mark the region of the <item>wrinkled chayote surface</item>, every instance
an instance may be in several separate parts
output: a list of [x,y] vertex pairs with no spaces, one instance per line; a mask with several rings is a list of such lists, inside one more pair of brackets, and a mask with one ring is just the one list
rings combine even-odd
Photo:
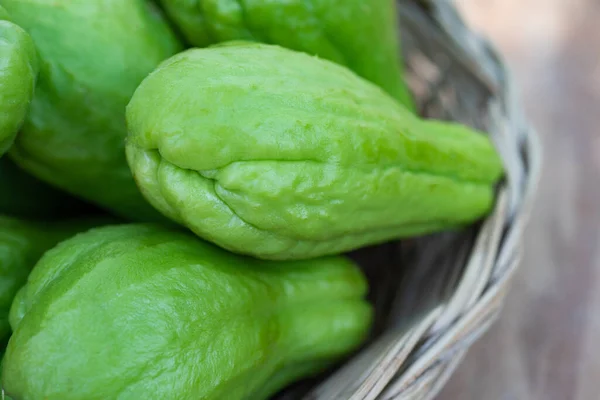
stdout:
[[6,10],[0,6],[0,157],[10,148],[19,129],[23,122],[33,94],[38,71],[38,60],[34,44],[27,32],[12,22]]
[[456,124],[420,120],[376,86],[337,64],[276,46],[237,42],[205,49],[191,49],[170,58],[142,82],[128,106],[127,116],[129,131],[127,146],[128,161],[143,193],[152,204],[170,218],[188,227],[198,235],[232,251],[269,259],[297,259],[341,252],[394,238],[423,234],[472,222],[490,210],[493,200],[493,183],[503,174],[500,159],[486,136]]
[[0,214],[24,218],[47,218],[56,219],[69,216],[88,214],[96,214],[99,210],[87,203],[73,197],[35,178],[18,167],[6,156],[0,158]]
[[13,299],[18,290],[24,285],[31,270],[44,252],[53,247],[59,242],[77,233],[101,224],[99,219],[82,219],[64,220],[51,222],[45,221],[23,220],[0,214],[0,340],[6,337],[10,330],[8,319],[9,310]]
[[125,124],[125,107],[138,84],[159,62],[178,51],[180,47],[166,23],[150,4],[143,0],[0,0],[15,22],[29,32],[35,43],[42,61],[36,89],[29,113],[10,154],[21,167],[41,179],[64,190],[126,217],[145,220],[159,219],[160,215],[139,194],[127,165],[124,154]]
[[9,318],[13,331],[4,360],[2,386],[8,394],[20,400],[40,400],[172,399],[183,400],[216,399],[264,399],[292,381],[316,373],[358,346],[367,337],[372,318],[372,307],[364,300],[367,284],[361,272],[348,259],[336,257],[290,262],[265,261],[234,255],[184,232],[150,224],[132,224],[96,228],[62,242],[43,256],[13,302]]
[[414,111],[413,99],[403,79],[403,68],[401,57],[396,5],[397,0],[184,0],[159,0],[167,13],[180,29],[188,41],[196,47],[203,47],[222,42],[234,40],[244,40],[275,44],[330,60],[348,67],[361,76],[379,85],[408,108]]

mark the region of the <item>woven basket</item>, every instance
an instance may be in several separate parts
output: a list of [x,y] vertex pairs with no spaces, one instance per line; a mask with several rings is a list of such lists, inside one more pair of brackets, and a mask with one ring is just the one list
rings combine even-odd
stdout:
[[458,121],[489,133],[504,161],[507,178],[498,187],[494,211],[486,220],[459,232],[450,232],[363,249],[350,255],[364,268],[371,284],[371,300],[376,306],[376,324],[373,336],[366,346],[328,375],[290,388],[276,399],[347,400],[433,399],[444,385],[473,342],[483,334],[497,317],[519,259],[522,235],[537,182],[541,162],[539,142],[522,115],[511,81],[498,55],[489,43],[468,29],[450,0],[398,0],[402,31],[401,35],[408,82],[424,117]]

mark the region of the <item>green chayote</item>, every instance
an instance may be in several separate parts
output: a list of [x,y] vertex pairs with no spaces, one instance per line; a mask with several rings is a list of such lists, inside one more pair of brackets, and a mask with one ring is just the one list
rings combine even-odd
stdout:
[[359,75],[377,84],[410,109],[414,110],[413,99],[404,82],[401,58],[396,5],[397,0],[184,0],[160,0],[167,13],[181,30],[188,41],[196,47],[202,47],[221,42],[233,40],[259,41],[309,53],[349,67]]
[[152,204],[170,218],[188,227],[198,235],[229,250],[267,259],[297,259],[341,252],[395,238],[432,232],[472,222],[490,210],[494,196],[493,183],[502,175],[502,164],[488,137],[456,124],[420,120],[376,86],[337,64],[277,46],[242,42],[184,51],[164,62],[141,83],[128,106],[127,115],[129,134],[126,149],[130,166],[143,193]]
[[[2,367],[2,364],[4,356],[4,351],[0,352],[0,371]],[[7,397],[4,393],[4,397],[1,398],[4,400],[12,400],[8,395]],[[0,382],[1,380],[1,374],[0,376]]]
[[7,157],[1,157],[0,162],[0,213],[16,217],[27,218],[48,218],[55,219],[69,215],[94,214],[98,211],[89,204],[73,197],[35,178],[18,167]]
[[95,219],[65,220],[51,222],[43,221],[23,220],[6,216],[0,214],[0,339],[4,339],[10,331],[8,320],[9,311],[13,298],[17,292],[25,283],[30,271],[45,251],[53,247],[59,242],[79,232],[99,225],[100,221]]
[[372,318],[372,307],[364,300],[367,284],[361,272],[347,258],[331,257],[311,260],[283,262],[266,261],[235,255],[184,232],[150,224],[132,224],[96,228],[62,242],[43,256],[14,300],[9,316],[13,331],[4,360],[2,386],[8,394],[21,400],[175,399],[180,400],[218,399],[229,400],[264,399],[292,381],[317,373],[360,345],[368,335]]
[[70,193],[127,217],[146,220],[160,219],[160,215],[139,194],[126,162],[124,152],[124,140],[126,136],[125,107],[138,84],[159,62],[179,51],[180,47],[166,22],[145,0],[0,0],[16,23],[29,32],[35,43],[42,63],[37,86],[28,116],[10,154],[21,167],[41,179]]
[[33,42],[28,34],[23,29],[11,22],[6,10],[0,7],[0,157],[10,148],[19,129],[23,122],[33,94],[38,70],[38,61],[36,52]]

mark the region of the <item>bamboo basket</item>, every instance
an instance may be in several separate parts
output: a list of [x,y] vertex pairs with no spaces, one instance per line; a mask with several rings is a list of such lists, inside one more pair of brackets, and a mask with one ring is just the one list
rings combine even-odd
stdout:
[[451,0],[398,0],[402,45],[407,78],[422,116],[460,122],[489,133],[504,161],[506,177],[498,187],[495,207],[489,218],[461,231],[449,232],[362,249],[350,255],[364,268],[371,284],[370,299],[376,307],[376,324],[372,337],[364,347],[327,375],[296,385],[278,396],[276,400],[352,400],[433,399],[461,361],[471,344],[481,336],[497,318],[519,260],[522,236],[536,188],[541,162],[541,150],[537,137],[524,118],[510,77],[500,57],[490,43],[467,28]]

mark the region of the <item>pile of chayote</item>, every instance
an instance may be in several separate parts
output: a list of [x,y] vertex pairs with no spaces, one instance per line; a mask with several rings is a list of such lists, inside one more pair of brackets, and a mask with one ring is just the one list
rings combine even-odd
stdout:
[[495,186],[503,173],[501,161],[488,137],[463,125],[420,118],[403,77],[395,0],[0,0],[0,340],[7,344],[1,370],[3,394],[15,400],[200,400],[265,400],[293,382],[326,371],[361,346],[369,336],[374,312],[365,298],[369,287],[361,270],[342,253],[383,242],[462,227],[483,218],[493,206]]

